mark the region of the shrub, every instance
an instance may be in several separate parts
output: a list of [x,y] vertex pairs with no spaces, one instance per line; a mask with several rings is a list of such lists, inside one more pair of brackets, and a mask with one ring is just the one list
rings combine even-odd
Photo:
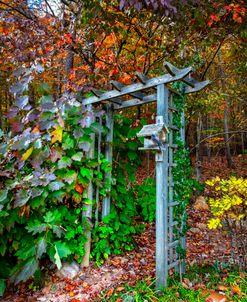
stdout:
[[221,179],[217,177],[211,180],[205,181],[209,189],[209,201],[211,212],[213,217],[208,221],[208,227],[211,229],[222,228],[228,231],[231,238],[232,248],[232,254],[234,248],[237,248],[238,253],[238,257],[235,262],[242,268],[247,266],[247,249],[246,251],[247,244],[246,234],[247,228],[247,179],[239,178],[233,176],[228,179]]

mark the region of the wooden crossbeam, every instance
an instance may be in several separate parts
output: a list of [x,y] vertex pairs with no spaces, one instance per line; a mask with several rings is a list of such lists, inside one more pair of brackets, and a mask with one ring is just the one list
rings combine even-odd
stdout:
[[156,86],[162,84],[167,84],[175,81],[180,80],[186,76],[190,73],[192,69],[191,67],[180,70],[175,76],[168,74],[151,79],[148,80],[145,84],[139,83],[132,84],[125,87],[120,91],[116,90],[109,91],[104,93],[100,96],[95,96],[88,98],[83,99],[82,102],[83,105],[86,105],[108,100],[109,101],[112,99],[116,98],[146,89],[155,87]]
[[[174,76],[174,75],[178,73],[180,69],[177,68],[173,65],[168,62],[166,62],[165,61],[164,66],[169,73]],[[197,81],[193,78],[189,76],[187,76],[183,78],[182,81],[188,85],[194,88]]]
[[139,72],[135,72],[135,76],[144,84],[148,83],[147,82],[150,78],[143,74]]
[[[125,87],[127,86],[117,81],[115,81],[111,80],[110,82],[114,87],[115,88],[119,91],[121,91]],[[129,94],[134,97],[139,99],[143,99],[146,95],[145,93],[139,92],[134,92]]]
[[194,87],[193,88],[191,87],[186,86],[188,87],[186,87],[185,92],[186,94],[190,93],[194,93],[199,91],[203,89],[208,85],[210,84],[210,81],[208,80],[204,80],[206,81],[200,82],[195,83]]

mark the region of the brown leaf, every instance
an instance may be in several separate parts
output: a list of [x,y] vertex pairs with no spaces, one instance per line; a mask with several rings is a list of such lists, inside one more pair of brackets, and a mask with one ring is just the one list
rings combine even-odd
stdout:
[[218,288],[220,291],[227,291],[228,289],[229,288],[223,285],[219,285]]
[[201,294],[202,296],[202,297],[206,298],[206,302],[229,302],[229,299],[224,295],[218,293],[212,290],[204,290],[204,292],[203,290]]
[[116,292],[118,293],[125,290],[125,288],[123,287],[117,287]]

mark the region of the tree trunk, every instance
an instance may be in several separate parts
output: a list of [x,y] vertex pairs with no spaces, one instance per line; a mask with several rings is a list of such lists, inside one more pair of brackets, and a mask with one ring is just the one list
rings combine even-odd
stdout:
[[197,137],[196,154],[196,164],[195,162],[196,169],[196,173],[197,181],[201,181],[202,179],[202,164],[201,147],[201,137],[202,123],[201,114],[199,113],[197,124],[196,135],[197,133]]
[[222,90],[224,97],[224,123],[223,121],[224,126],[224,130],[225,134],[224,135],[225,147],[226,157],[229,169],[235,167],[232,159],[229,141],[229,127],[228,123],[229,107],[229,101],[228,97],[226,93],[226,84],[225,75],[221,59],[220,51],[219,49],[218,55],[218,59],[220,70],[221,82]]

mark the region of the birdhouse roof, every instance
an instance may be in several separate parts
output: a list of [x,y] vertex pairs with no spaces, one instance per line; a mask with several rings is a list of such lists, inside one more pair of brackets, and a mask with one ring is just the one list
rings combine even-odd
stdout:
[[154,135],[159,135],[163,130],[166,134],[168,131],[167,127],[163,124],[151,124],[149,125],[145,125],[137,135],[139,137],[144,137]]

